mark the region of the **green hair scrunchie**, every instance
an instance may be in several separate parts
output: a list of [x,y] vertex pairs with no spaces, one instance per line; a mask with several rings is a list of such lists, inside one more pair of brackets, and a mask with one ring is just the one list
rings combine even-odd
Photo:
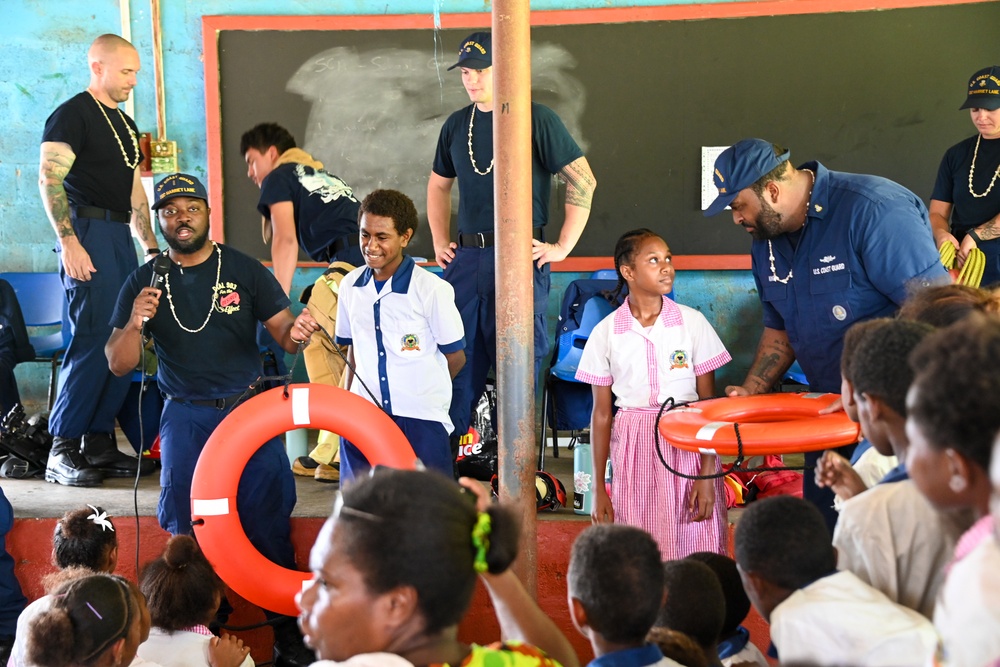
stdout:
[[472,543],[476,551],[474,558],[474,570],[478,573],[482,574],[488,571],[488,565],[486,559],[487,552],[490,545],[490,536],[492,528],[490,515],[484,512],[479,512],[471,533]]

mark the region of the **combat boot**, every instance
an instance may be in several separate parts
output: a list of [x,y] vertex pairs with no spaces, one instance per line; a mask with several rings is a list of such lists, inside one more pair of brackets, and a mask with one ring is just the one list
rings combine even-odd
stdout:
[[152,460],[133,457],[118,450],[113,433],[87,433],[82,440],[81,453],[90,466],[99,470],[107,477],[136,477],[137,467],[141,475],[147,475],[155,471],[155,464]]
[[104,478],[103,472],[90,466],[80,452],[80,438],[70,438],[54,437],[52,448],[48,457],[45,473],[45,481],[71,486],[88,487],[100,485]]

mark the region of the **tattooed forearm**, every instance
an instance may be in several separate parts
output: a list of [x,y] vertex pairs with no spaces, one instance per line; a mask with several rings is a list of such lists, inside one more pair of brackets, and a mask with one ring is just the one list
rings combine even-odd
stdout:
[[594,191],[596,187],[596,180],[590,168],[586,158],[579,158],[562,169],[559,174],[567,182],[566,199],[567,204],[587,209],[591,208]]
[[67,195],[63,183],[75,160],[75,156],[67,145],[47,143],[42,145],[39,172],[39,188],[43,204],[52,226],[59,238],[75,236],[71,220]]
[[755,358],[744,384],[749,389],[756,393],[770,392],[782,375],[790,366],[794,359],[794,353],[788,340],[786,332],[773,329],[765,328],[760,341]]
[[145,247],[150,248],[156,246],[155,236],[152,230],[148,205],[144,202],[134,210],[132,220],[133,234],[140,242]]

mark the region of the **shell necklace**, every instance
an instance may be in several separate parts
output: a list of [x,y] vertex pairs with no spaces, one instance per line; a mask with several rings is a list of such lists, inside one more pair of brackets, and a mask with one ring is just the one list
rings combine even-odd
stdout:
[[182,330],[191,333],[199,333],[206,327],[215,309],[215,305],[216,295],[220,285],[221,269],[221,250],[218,244],[212,241],[217,257],[217,272],[209,311],[204,321],[200,327],[196,329],[191,329],[185,326],[179,319],[176,312],[171,292],[169,274],[165,277],[165,289],[171,312],[175,321]]
[[468,147],[470,160],[474,169],[475,173],[482,176],[489,175],[493,169],[494,163],[492,158],[489,166],[486,171],[480,171],[476,163],[473,152],[473,147],[472,143],[473,133],[474,117],[477,105],[474,103],[472,106],[472,110],[470,116],[470,121],[468,133]]
[[130,161],[124,146],[117,131],[111,122],[104,108],[104,106],[88,88],[88,92],[94,100],[112,131],[121,151],[125,164],[130,170],[134,170],[140,161],[140,153],[135,134],[130,127],[120,109],[116,107],[116,110],[121,118],[123,124],[126,128],[130,136],[135,157],[134,161]]
[[[973,188],[973,176],[980,143],[982,135],[977,136],[977,142],[974,151],[972,162],[970,166],[969,177],[968,182],[970,194],[976,198],[982,198],[987,196],[992,189],[1000,173],[1000,165],[999,163],[987,189],[982,194],[977,194]],[[470,127],[470,142],[471,140],[471,125]]]
[[[776,273],[775,262],[775,257],[773,251],[772,241],[768,239],[770,269],[773,279],[782,284],[787,284],[793,277],[793,272],[791,268],[784,279],[778,277]],[[811,184],[809,193],[807,198],[806,213],[808,215],[809,206],[814,185],[815,185],[815,173],[809,169],[803,169],[811,174]]]

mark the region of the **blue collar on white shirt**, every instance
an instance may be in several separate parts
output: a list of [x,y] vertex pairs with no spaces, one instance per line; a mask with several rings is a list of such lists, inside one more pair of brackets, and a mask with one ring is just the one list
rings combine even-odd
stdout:
[[586,667],[643,667],[657,663],[663,659],[662,653],[656,645],[648,644],[640,647],[611,652],[595,659],[590,662]]
[[[415,264],[415,261],[409,255],[404,255],[401,263],[391,277],[391,291],[397,293],[407,293]],[[374,275],[372,269],[366,267],[359,278],[354,284],[355,287],[363,287],[373,280]]]

